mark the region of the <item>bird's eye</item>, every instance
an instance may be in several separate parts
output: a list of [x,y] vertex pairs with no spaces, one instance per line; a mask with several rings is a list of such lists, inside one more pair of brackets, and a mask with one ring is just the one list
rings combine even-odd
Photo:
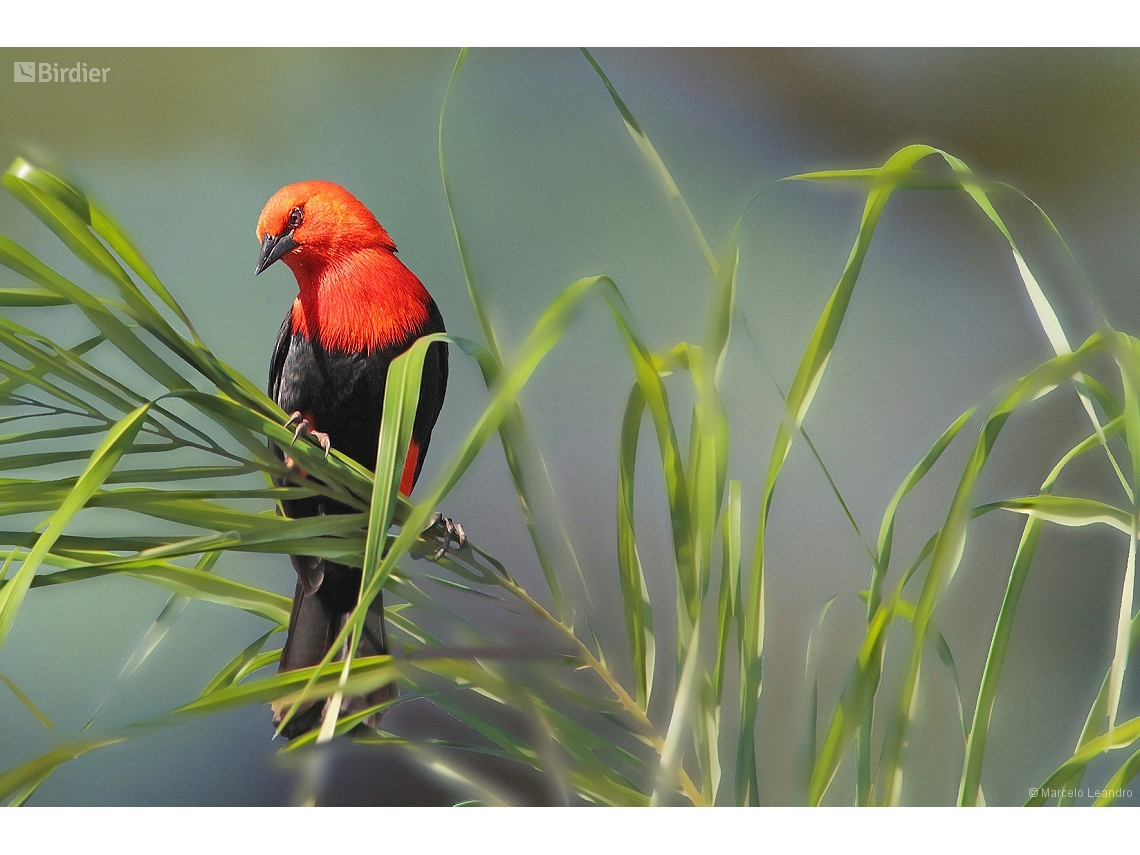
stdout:
[[303,213],[301,208],[294,208],[290,213],[288,221],[288,225],[290,229],[295,229],[300,226],[303,220]]

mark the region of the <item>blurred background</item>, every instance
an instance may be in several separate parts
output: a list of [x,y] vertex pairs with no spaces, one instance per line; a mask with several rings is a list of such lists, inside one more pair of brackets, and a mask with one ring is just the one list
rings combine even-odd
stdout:
[[[754,531],[759,494],[785,390],[857,233],[864,188],[771,182],[802,171],[879,165],[904,143],[928,142],[962,158],[982,175],[1011,182],[1049,212],[1089,281],[1087,285],[1028,203],[1009,193],[999,206],[1075,346],[1106,317],[1118,330],[1140,331],[1134,272],[1140,268],[1140,52],[1129,50],[762,49],[752,50],[599,49],[595,55],[657,148],[717,251],[751,197],[767,187],[743,220],[737,320],[723,382],[734,438],[729,474],[745,483],[745,528]],[[438,303],[451,333],[478,339],[442,192],[436,143],[439,112],[456,50],[0,49],[0,162],[21,155],[76,182],[121,222],[218,355],[260,384],[296,283],[281,265],[254,279],[256,216],[275,189],[297,180],[322,177],[345,185],[374,211]],[[652,349],[702,336],[711,278],[689,231],[637,150],[600,81],[577,50],[472,50],[453,91],[443,137],[448,169],[476,280],[508,350],[517,346],[543,308],[573,279],[603,272],[617,281]],[[868,542],[896,485],[958,414],[1051,355],[1003,238],[961,193],[900,191],[888,205],[806,427]],[[1110,530],[1046,528],[1020,607],[993,719],[983,783],[988,804],[1020,803],[1071,751],[1110,660],[1128,541]],[[769,531],[768,622],[759,740],[762,802],[782,805],[802,800],[806,702],[804,659],[809,632],[827,598],[837,595],[817,645],[822,727],[849,671],[864,624],[868,557],[803,442],[795,445],[776,494]],[[633,374],[606,308],[593,303],[538,371],[522,396],[601,619],[601,637],[621,658],[625,645],[615,559],[616,460],[620,419]],[[126,578],[32,590],[0,655],[0,666],[58,725],[47,733],[7,689],[0,689],[0,769],[42,752],[87,721],[166,598],[166,592]],[[39,804],[290,804],[301,771],[277,759],[267,707],[250,707],[92,753],[60,768],[34,796]],[[124,724],[187,702],[264,624],[235,610],[192,602],[159,650],[106,702],[103,725]],[[973,525],[965,558],[935,617],[956,658],[969,717],[1023,518],[990,514]],[[1057,458],[1089,432],[1073,391],[1061,389],[1010,421],[980,489],[980,501],[1035,492]],[[533,590],[542,585],[498,442],[490,442],[443,508]],[[952,681],[928,649],[903,801],[930,805],[954,801],[963,752]],[[322,789],[322,802],[427,802],[447,795],[409,788],[399,759],[338,747]],[[639,537],[660,627],[670,623],[673,571],[655,453],[639,460]],[[971,425],[901,512],[895,560],[913,555],[943,517],[977,429]],[[424,471],[428,480],[480,413],[486,394],[475,366],[454,354],[448,396]],[[40,223],[3,194],[0,230],[81,282],[86,274]],[[110,67],[106,84],[17,84],[5,77],[15,61]],[[219,565],[227,575],[291,595],[294,579],[287,560],[248,556]],[[1104,456],[1087,455],[1059,485],[1060,491],[1121,501]],[[847,760],[830,792],[834,803],[848,802],[854,770]],[[910,638],[900,625],[891,642],[885,688]],[[1140,687],[1128,677],[1121,715],[1135,715]],[[679,431],[688,427],[684,394],[673,400]],[[671,655],[658,656],[658,681],[672,681]]]

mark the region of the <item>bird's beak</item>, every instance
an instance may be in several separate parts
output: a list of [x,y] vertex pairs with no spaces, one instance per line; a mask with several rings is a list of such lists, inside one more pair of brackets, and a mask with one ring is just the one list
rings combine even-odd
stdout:
[[278,235],[266,234],[262,243],[260,254],[255,269],[256,276],[298,245],[293,238],[293,229]]

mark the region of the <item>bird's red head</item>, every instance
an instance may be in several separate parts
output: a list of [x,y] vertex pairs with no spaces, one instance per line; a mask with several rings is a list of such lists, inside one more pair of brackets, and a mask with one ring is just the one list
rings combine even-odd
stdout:
[[316,180],[287,185],[270,198],[258,219],[257,236],[262,245],[255,271],[257,275],[279,259],[285,262],[295,275],[299,290],[291,315],[293,332],[321,342],[327,349],[367,352],[413,340],[430,320],[431,298],[416,276],[395,257],[395,244],[370,211],[358,199],[338,184]]
[[371,212],[354,196],[342,187],[332,182],[313,180],[286,185],[269,199],[260,216],[257,227],[257,236],[263,247],[255,272],[259,273],[277,260],[282,260],[297,274],[315,274],[328,265],[337,263],[357,252],[370,249],[394,252],[395,246],[390,237]]

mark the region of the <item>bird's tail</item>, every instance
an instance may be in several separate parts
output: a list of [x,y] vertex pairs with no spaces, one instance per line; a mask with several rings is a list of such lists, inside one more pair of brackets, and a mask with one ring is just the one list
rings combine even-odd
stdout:
[[[279,673],[318,665],[332,645],[355,605],[359,590],[360,570],[322,561],[324,571],[316,589],[307,589],[305,574],[299,574],[288,630],[288,637],[280,658]],[[360,657],[388,654],[382,595],[378,594],[368,608],[355,656]],[[302,704],[281,732],[288,740],[319,728],[328,702],[320,699]],[[398,687],[394,682],[363,695],[343,699],[339,716],[344,718],[397,697]],[[278,727],[289,707],[289,703],[279,702],[273,705],[273,723]],[[383,711],[368,716],[361,724],[373,730],[378,727]],[[335,654],[334,661],[343,661],[347,645]]]

